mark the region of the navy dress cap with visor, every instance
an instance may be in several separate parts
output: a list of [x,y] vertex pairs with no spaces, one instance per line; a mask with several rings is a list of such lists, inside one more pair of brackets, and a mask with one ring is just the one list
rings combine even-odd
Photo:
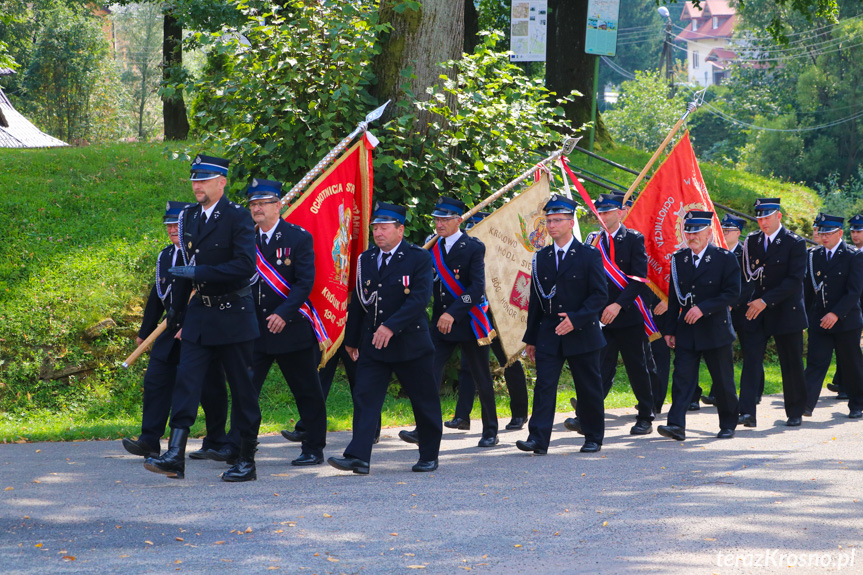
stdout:
[[844,217],[820,213],[817,222],[817,226],[820,233],[828,233],[842,228],[844,224]]
[[172,201],[168,201],[166,205],[165,212],[163,219],[163,224],[177,224],[179,221],[179,217],[182,210],[193,205],[186,202]]
[[741,218],[737,217],[729,213],[726,213],[720,222],[721,227],[724,229],[737,229],[742,231],[746,222]]
[[198,154],[192,162],[190,180],[195,181],[200,181],[213,179],[220,176],[227,177],[230,161],[226,159]]
[[691,210],[684,215],[684,233],[696,233],[705,229],[711,225],[714,213],[709,211]]
[[376,202],[372,217],[372,224],[394,223],[395,224],[404,225],[406,218],[406,208],[398,205],[381,202]]
[[594,202],[596,210],[601,213],[609,211],[622,209],[623,204],[622,201],[623,197],[616,194],[601,194]]
[[572,215],[576,212],[577,203],[573,200],[559,194],[552,194],[550,200],[545,204],[544,209],[546,215],[557,214],[565,214]]
[[465,225],[466,230],[470,230],[472,227],[480,222],[486,217],[490,215],[490,212],[480,211],[471,216],[466,222],[466,227]]
[[863,231],[863,214],[857,214],[849,219],[849,226],[851,231]]
[[432,217],[443,218],[451,218],[460,217],[465,211],[467,207],[465,203],[458,199],[445,197],[440,197],[437,202],[432,213]]
[[781,198],[758,198],[754,204],[754,209],[756,214],[756,218],[761,218],[769,216],[781,209]]
[[249,186],[246,192],[249,202],[264,199],[280,199],[282,191],[282,183],[277,181],[255,178]]

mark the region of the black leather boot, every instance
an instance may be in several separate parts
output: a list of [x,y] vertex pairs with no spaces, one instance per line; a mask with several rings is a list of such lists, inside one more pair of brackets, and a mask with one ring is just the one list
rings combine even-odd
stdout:
[[189,429],[172,429],[169,442],[169,448],[161,457],[149,457],[144,464],[145,468],[153,472],[165,475],[172,478],[180,479],[184,479],[185,461],[185,449],[189,433]]
[[227,471],[223,473],[221,477],[223,481],[230,482],[236,482],[253,481],[257,479],[254,457],[258,443],[255,439],[251,439],[241,438],[240,454],[236,463]]

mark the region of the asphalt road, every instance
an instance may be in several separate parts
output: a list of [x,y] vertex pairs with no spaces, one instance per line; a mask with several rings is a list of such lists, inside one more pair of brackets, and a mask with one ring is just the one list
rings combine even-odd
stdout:
[[[741,429],[733,440],[715,440],[719,424],[713,407],[689,414],[686,442],[628,435],[635,411],[621,408],[607,413],[607,438],[600,454],[579,454],[582,437],[565,430],[559,413],[548,456],[534,456],[517,451],[513,442],[527,437],[527,431],[502,432],[499,447],[478,449],[479,421],[470,432],[445,431],[439,470],[432,474],[411,473],[417,449],[397,439],[398,429],[386,429],[374,453],[369,477],[340,472],[326,465],[299,469],[287,464],[300,450],[277,435],[261,437],[257,482],[226,484],[218,480],[226,465],[207,461],[187,461],[186,480],[174,480],[145,471],[142,459],[125,454],[119,441],[0,445],[0,573],[402,573],[642,573],[673,574],[794,573],[863,572],[863,475],[861,471],[862,421],[847,420],[847,405],[828,397],[800,429],[785,428],[780,396],[765,397],[758,414],[759,428]],[[330,433],[327,455],[339,455],[350,438],[350,432]]]

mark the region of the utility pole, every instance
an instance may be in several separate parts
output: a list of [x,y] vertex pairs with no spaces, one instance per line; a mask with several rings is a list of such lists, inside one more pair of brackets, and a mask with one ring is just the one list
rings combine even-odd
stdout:
[[665,19],[664,31],[665,37],[659,67],[661,71],[665,65],[666,74],[666,78],[669,88],[669,98],[673,97],[675,91],[673,73],[673,65],[674,59],[672,33],[672,23],[668,9],[664,6],[659,6],[658,11],[659,15]]

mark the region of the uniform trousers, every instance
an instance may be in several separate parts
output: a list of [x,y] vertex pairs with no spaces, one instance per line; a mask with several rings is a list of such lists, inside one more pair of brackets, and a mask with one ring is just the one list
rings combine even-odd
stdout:
[[558,384],[565,360],[569,365],[578,400],[576,413],[587,441],[592,441],[601,445],[604,437],[604,398],[601,379],[599,350],[564,357],[563,355],[544,353],[537,349],[535,357],[537,377],[534,389],[533,410],[528,424],[529,434],[528,440],[534,440],[539,448],[547,450],[554,421]]
[[687,412],[694,390],[698,385],[699,368],[702,356],[712,379],[712,387],[719,417],[720,429],[735,429],[738,422],[738,399],[735,388],[732,344],[716,348],[707,350],[684,349],[678,346],[675,349],[674,370],[672,378],[672,403],[667,419],[669,425],[676,425],[685,429]]
[[194,424],[197,414],[197,409],[209,368],[214,363],[220,363],[223,368],[231,391],[232,409],[231,417],[232,427],[241,438],[256,440],[261,422],[261,416],[258,401],[258,394],[252,382],[252,360],[254,340],[223,345],[205,346],[189,341],[183,341],[172,402],[172,413],[170,423],[171,429],[188,429]]
[[650,378],[647,368],[643,342],[646,340],[643,324],[635,326],[622,328],[603,328],[602,332],[607,343],[601,352],[601,372],[604,397],[608,395],[612,387],[617,366],[618,354],[622,357],[632,390],[638,402],[638,420],[653,422],[655,407]]
[[[527,418],[529,406],[526,379],[521,361],[517,360],[504,369],[504,376],[510,399],[511,417]],[[470,413],[473,407],[476,390],[474,381],[471,374],[466,357],[462,352],[458,383],[458,395],[454,417],[466,420],[470,419]],[[491,342],[491,349],[501,366],[505,366],[508,359],[504,352],[499,336]]]
[[[152,446],[158,446],[161,438],[164,434],[171,410],[173,392],[176,379],[177,365],[151,356],[144,378],[143,404],[141,432],[139,439]],[[225,445],[227,438],[225,431],[227,419],[227,392],[223,370],[220,364],[214,363],[209,367],[200,398],[200,402],[205,414],[207,434],[203,441],[202,449],[221,449]]]
[[645,339],[645,355],[651,383],[651,388],[654,404],[654,413],[660,413],[664,404],[668,391],[671,359],[671,352],[663,337],[660,337],[651,342]]
[[[780,362],[785,410],[787,417],[801,417],[806,404],[806,388],[804,374],[803,347],[803,337],[802,331],[785,334],[777,334],[773,336]],[[740,414],[756,415],[756,404],[764,384],[764,369],[763,362],[769,337],[761,331],[745,331],[746,344],[743,348],[743,365],[740,384],[740,397],[739,406]]]
[[860,348],[861,328],[839,332],[809,331],[809,346],[805,374],[807,398],[806,404],[809,409],[814,409],[818,401],[826,375],[835,349],[837,364],[842,369],[844,390],[849,396],[849,409],[853,411],[863,408],[863,362],[863,353]]
[[258,352],[253,353],[253,384],[258,395],[260,394],[273,362],[277,363],[283,376],[293,395],[307,437],[302,443],[302,453],[322,457],[326,441],[327,422],[325,398],[321,389],[317,368],[320,354],[315,352],[315,348],[311,347],[275,355]]
[[496,435],[498,431],[498,425],[493,382],[490,371],[489,346],[480,346],[475,338],[464,341],[451,341],[433,336],[432,339],[435,347],[434,362],[434,373],[436,388],[439,391],[443,378],[445,367],[456,347],[460,347],[462,358],[467,362],[472,378],[475,382],[481,405],[481,414],[483,426],[483,434]]
[[411,401],[418,434],[420,460],[431,461],[438,458],[442,433],[442,421],[440,400],[433,374],[434,358],[432,354],[425,354],[407,361],[389,362],[376,360],[361,352],[357,364],[357,377],[353,395],[354,405],[352,438],[344,453],[344,457],[351,457],[370,462],[373,443],[392,374],[394,373]]

